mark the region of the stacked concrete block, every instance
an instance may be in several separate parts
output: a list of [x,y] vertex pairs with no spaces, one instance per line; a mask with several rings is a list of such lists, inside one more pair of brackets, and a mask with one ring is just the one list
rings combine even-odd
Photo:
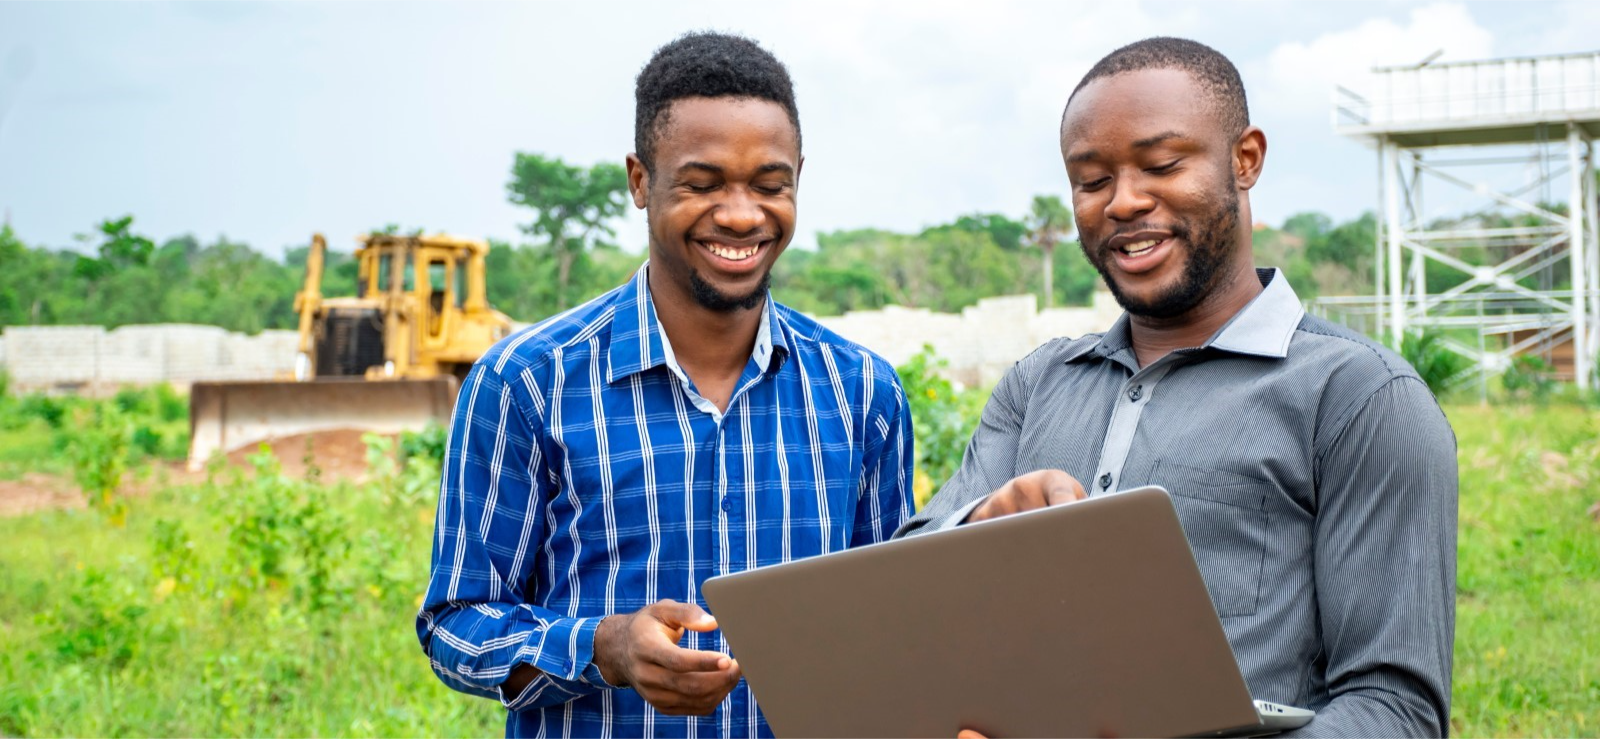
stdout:
[[6,350],[0,362],[11,378],[11,392],[71,392],[103,395],[126,385],[144,385],[166,382],[182,389],[199,380],[263,380],[286,376],[292,371],[298,336],[292,331],[268,331],[252,336],[229,332],[218,327],[180,324],[128,325],[111,331],[95,326],[6,327],[3,336]]
[[100,339],[106,331],[100,326],[53,326],[49,327],[6,327],[4,334],[7,347],[5,368],[11,379],[10,388],[15,393],[58,390],[72,391],[89,389],[99,375],[100,361]]
[[952,380],[966,386],[991,386],[1022,357],[1057,336],[1075,337],[1108,329],[1122,312],[1108,293],[1096,292],[1091,306],[1038,310],[1036,296],[1027,295],[986,298],[956,314],[934,313],[928,310],[891,306],[875,311],[853,311],[838,317],[824,317],[817,319],[842,336],[870,348],[895,365],[902,364],[928,345],[947,363],[945,374]]

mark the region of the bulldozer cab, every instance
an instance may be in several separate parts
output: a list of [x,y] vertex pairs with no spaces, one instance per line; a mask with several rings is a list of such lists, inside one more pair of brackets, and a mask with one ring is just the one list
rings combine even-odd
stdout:
[[466,277],[471,270],[481,274],[486,251],[481,243],[442,237],[416,237],[374,235],[363,238],[365,244],[357,253],[360,278],[359,294],[379,297],[386,309],[412,307],[416,308],[414,339],[423,353],[447,350],[461,314],[470,302],[481,308],[486,305],[481,279],[470,284]]
[[374,379],[399,376],[426,377],[447,374],[463,377],[472,360],[503,334],[508,323],[501,315],[485,333],[485,320],[494,314],[487,306],[484,275],[487,246],[484,242],[445,236],[412,236],[373,234],[361,238],[363,245],[357,252],[359,283],[358,292],[381,317],[384,328],[385,361],[380,365],[369,365],[362,372]]

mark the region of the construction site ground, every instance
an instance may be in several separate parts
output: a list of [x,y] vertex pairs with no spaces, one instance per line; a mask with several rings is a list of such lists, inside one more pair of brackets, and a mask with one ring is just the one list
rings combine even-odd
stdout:
[[[314,464],[324,480],[362,480],[367,473],[367,448],[362,439],[364,432],[353,430],[337,430],[288,437],[270,442],[271,453],[277,458],[284,473],[293,477],[303,477]],[[26,472],[15,479],[0,479],[0,517],[13,517],[51,509],[83,509],[86,502],[81,490],[71,475]],[[125,475],[121,489],[129,497],[141,497],[160,487],[199,483],[205,480],[207,471],[189,472],[184,461],[160,461],[137,466]],[[260,448],[234,450],[226,458],[227,466],[248,470],[251,458]]]

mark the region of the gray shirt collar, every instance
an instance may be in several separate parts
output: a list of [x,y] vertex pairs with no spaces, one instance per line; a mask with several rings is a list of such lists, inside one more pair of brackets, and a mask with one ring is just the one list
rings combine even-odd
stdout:
[[[1233,353],[1278,358],[1286,357],[1291,340],[1304,315],[1304,310],[1297,295],[1279,269],[1272,268],[1257,268],[1256,273],[1264,289],[1202,346]],[[1064,361],[1071,362],[1092,353],[1108,357],[1131,347],[1130,317],[1124,312],[1098,342],[1086,342],[1065,356]]]

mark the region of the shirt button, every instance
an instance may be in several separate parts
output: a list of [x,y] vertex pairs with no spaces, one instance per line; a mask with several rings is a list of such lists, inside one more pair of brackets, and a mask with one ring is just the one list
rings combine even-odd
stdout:
[[721,502],[721,509],[726,512],[731,510],[731,501],[729,497],[725,496]]
[[572,659],[566,659],[563,663],[564,669],[570,672],[572,670],[573,664]]
[[1109,472],[1103,474],[1099,479],[1099,484],[1102,490],[1108,489],[1112,483],[1112,476]]
[[1127,396],[1130,402],[1136,402],[1140,400],[1142,396],[1142,385],[1138,385],[1128,391]]

